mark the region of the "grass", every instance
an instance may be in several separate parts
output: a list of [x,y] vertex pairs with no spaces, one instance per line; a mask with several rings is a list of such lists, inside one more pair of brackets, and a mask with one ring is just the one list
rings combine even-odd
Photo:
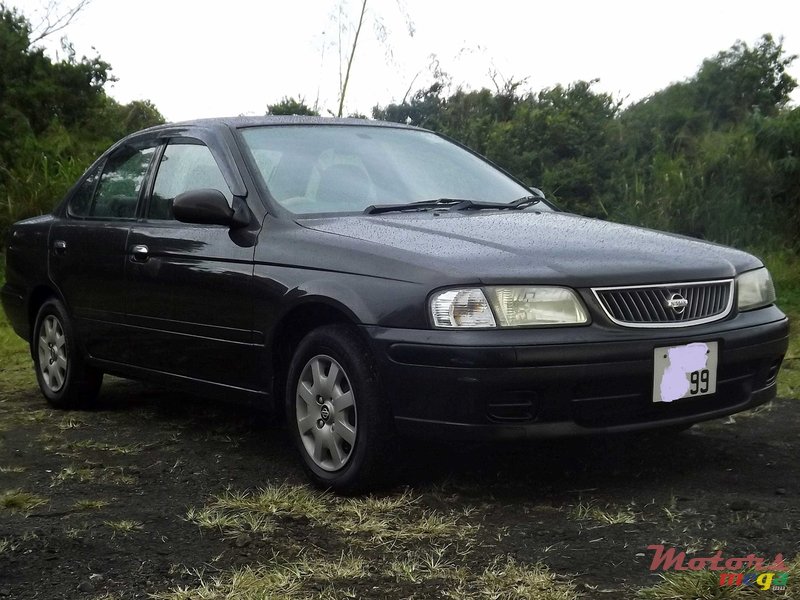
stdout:
[[104,452],[108,452],[113,454],[126,455],[136,454],[140,452],[142,447],[140,444],[122,445],[111,444],[104,442],[99,442],[92,440],[81,440],[67,444],[70,450],[94,450]]
[[143,524],[134,520],[118,520],[114,521],[104,521],[103,524],[113,530],[114,534],[121,534],[125,535],[143,529]]
[[63,468],[52,477],[52,486],[58,485],[66,482],[75,481],[82,483],[85,482],[95,481],[98,477],[97,470],[84,466],[69,465],[69,466]]
[[[542,564],[526,565],[504,555],[494,560],[490,555],[476,551],[478,527],[468,517],[481,518],[477,509],[431,510],[422,503],[422,499],[408,491],[393,495],[341,498],[303,486],[280,484],[249,492],[227,491],[211,498],[206,506],[189,510],[186,519],[205,528],[218,529],[227,537],[263,532],[265,541],[277,540],[296,524],[317,529],[320,535],[338,537],[351,548],[334,559],[315,546],[297,551],[295,556],[286,556],[206,578],[200,575],[198,586],[180,588],[158,595],[161,600],[205,600],[279,598],[357,598],[359,581],[368,579],[373,589],[383,581],[393,584],[434,586],[441,597],[507,600],[529,598],[548,600],[573,600],[579,596],[572,582],[554,575]],[[366,555],[353,554],[360,549]]]
[[792,600],[796,598],[798,581],[800,577],[800,556],[788,564],[788,582],[786,590],[780,591],[766,591],[756,586],[720,586],[719,572],[706,570],[694,571],[667,572],[659,575],[661,581],[657,585],[639,590],[635,597],[644,600],[680,600],[686,598],[701,600],[745,600],[768,597],[772,600]]
[[84,421],[74,416],[68,415],[63,417],[58,425],[58,428],[63,431],[75,429],[79,429],[85,425]]
[[349,555],[341,554],[338,558],[311,560],[305,556],[293,561],[274,560],[267,564],[254,567],[249,566],[207,579],[202,577],[199,585],[193,588],[181,587],[173,591],[154,595],[155,599],[163,600],[261,600],[268,598],[294,599],[311,597],[310,590],[315,589],[314,598],[329,599],[353,597],[351,593],[336,586],[332,581],[339,579],[356,579],[364,576],[365,570],[363,560]]
[[620,509],[616,507],[611,507],[601,508],[595,505],[591,501],[587,503],[580,503],[574,507],[570,513],[570,517],[574,520],[581,521],[595,521],[604,525],[627,524],[632,524],[637,522],[637,515],[630,508]]
[[206,507],[189,509],[186,519],[203,527],[220,529],[227,535],[236,535],[246,532],[268,533],[280,525],[281,520],[309,520],[314,526],[335,530],[345,536],[373,543],[395,542],[401,540],[419,540],[446,537],[457,539],[467,537],[475,527],[465,521],[463,511],[443,513],[427,510],[419,504],[419,499],[407,491],[397,496],[353,498],[346,499],[313,490],[305,486],[283,484],[260,489],[254,492],[241,492],[229,491],[214,497]]
[[792,330],[790,335],[789,348],[778,379],[778,395],[785,398],[800,397],[800,335],[798,328],[800,324],[800,256],[785,252],[768,252],[762,254],[762,258],[772,274],[778,298],[777,303],[780,308],[789,315]]
[[[0,393],[32,386],[35,384],[35,377],[31,365],[30,354],[26,342],[17,336],[8,322],[4,312],[0,309],[0,362],[2,374],[0,378]],[[5,255],[0,251],[0,288],[5,282]]]
[[109,501],[101,500],[93,500],[85,499],[83,500],[78,500],[73,504],[73,508],[80,511],[99,510],[109,505],[110,503]]
[[0,496],[0,508],[14,512],[28,513],[33,509],[48,503],[46,499],[31,493],[18,489],[4,491]]
[[6,474],[9,473],[22,473],[26,471],[26,467],[22,466],[0,466],[0,473]]
[[[441,597],[456,599],[524,600],[534,598],[538,600],[576,600],[580,597],[572,582],[558,577],[541,564],[525,565],[509,557],[494,560],[485,568],[475,573],[466,568],[459,568],[437,551],[401,562],[396,561],[376,571],[375,561],[344,553],[333,559],[304,554],[294,560],[283,560],[279,558],[257,566],[249,566],[209,578],[201,576],[199,586],[183,587],[153,596],[159,600],[261,600],[265,598],[279,598],[287,600],[312,597],[321,599],[358,598],[359,594],[353,587],[369,576],[371,586],[382,579],[395,583],[411,584],[416,586],[434,582],[441,590]],[[372,570],[367,569],[371,562]]]
[[52,487],[71,482],[83,483],[88,482],[102,482],[120,485],[131,485],[137,482],[137,477],[126,474],[124,467],[103,467],[94,463],[86,463],[83,465],[68,465],[52,476],[51,483]]

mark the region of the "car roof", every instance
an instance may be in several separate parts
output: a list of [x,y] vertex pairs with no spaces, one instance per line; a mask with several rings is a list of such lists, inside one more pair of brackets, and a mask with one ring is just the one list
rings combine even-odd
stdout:
[[331,125],[354,126],[387,127],[419,130],[420,128],[400,123],[358,118],[341,118],[297,115],[285,116],[267,115],[263,116],[246,116],[207,118],[167,123],[149,128],[143,131],[156,132],[163,129],[202,127],[203,128],[214,128],[219,127],[242,128],[275,125]]

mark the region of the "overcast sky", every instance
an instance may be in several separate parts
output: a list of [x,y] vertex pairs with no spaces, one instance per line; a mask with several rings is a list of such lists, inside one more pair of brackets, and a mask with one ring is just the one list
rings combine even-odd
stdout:
[[[500,84],[505,79],[526,80],[526,87],[533,90],[581,79],[600,79],[595,88],[632,101],[694,74],[703,59],[731,46],[738,38],[753,44],[764,32],[783,37],[787,51],[800,55],[800,0],[720,1],[716,0],[624,1],[558,0],[549,2],[500,0],[477,2],[466,0],[369,0],[360,43],[356,53],[345,110],[369,115],[373,104],[400,100],[414,81],[413,90],[431,82],[431,56],[437,57],[440,67],[452,77],[453,82],[470,88],[493,87],[490,72]],[[339,79],[339,23],[347,27],[341,45],[347,53],[362,0],[227,0],[223,2],[198,0],[94,0],[64,32],[80,55],[98,53],[113,66],[113,73],[119,80],[108,89],[119,102],[149,98],[169,120],[244,114],[264,114],[267,105],[286,95],[304,98],[307,104],[319,103],[321,111],[336,110]],[[36,21],[44,0],[4,0]],[[52,53],[59,47],[57,36],[47,44]],[[790,72],[800,80],[800,59]],[[62,0],[62,5],[69,6],[75,0]]]

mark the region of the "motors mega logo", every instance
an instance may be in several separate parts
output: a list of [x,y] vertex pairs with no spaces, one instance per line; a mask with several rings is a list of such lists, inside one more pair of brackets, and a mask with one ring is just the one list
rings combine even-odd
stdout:
[[[655,554],[650,566],[650,570],[700,571],[706,569],[720,572],[720,586],[756,586],[763,590],[771,589],[777,591],[785,590],[788,583],[788,574],[782,554],[777,554],[772,562],[768,564],[767,560],[751,554],[743,558],[723,558],[721,550],[711,557],[694,557],[686,560],[686,552],[679,552],[674,548],[667,549],[663,544],[646,546],[649,550],[653,550]],[[753,570],[743,573],[744,568]]]

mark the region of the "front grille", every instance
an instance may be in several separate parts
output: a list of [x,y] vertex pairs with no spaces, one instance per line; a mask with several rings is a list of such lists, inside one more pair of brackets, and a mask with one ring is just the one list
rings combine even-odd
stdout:
[[681,327],[705,323],[721,319],[729,314],[733,301],[733,280],[713,281],[610,288],[593,288],[593,292],[607,316],[617,324],[628,327]]

